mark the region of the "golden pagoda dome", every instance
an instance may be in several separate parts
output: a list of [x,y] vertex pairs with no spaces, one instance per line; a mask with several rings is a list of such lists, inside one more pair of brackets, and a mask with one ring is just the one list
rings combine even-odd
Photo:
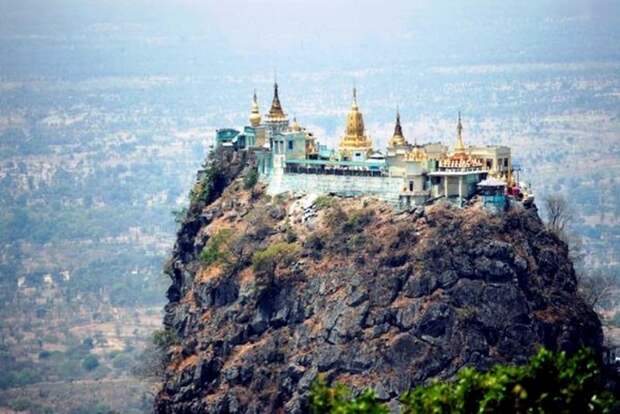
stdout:
[[253,98],[251,113],[249,119],[250,123],[252,127],[257,127],[260,125],[261,121],[261,117],[258,104],[257,99],[256,91],[254,91]]
[[364,125],[363,116],[359,109],[357,102],[356,90],[354,87],[353,92],[353,100],[351,108],[347,116],[346,128],[344,137],[342,137],[339,147],[346,157],[350,151],[360,151],[369,152],[372,148],[372,143],[369,137],[364,134]]
[[408,144],[403,134],[401,125],[400,120],[400,114],[397,109],[396,122],[393,135],[389,141],[389,147],[406,146]]

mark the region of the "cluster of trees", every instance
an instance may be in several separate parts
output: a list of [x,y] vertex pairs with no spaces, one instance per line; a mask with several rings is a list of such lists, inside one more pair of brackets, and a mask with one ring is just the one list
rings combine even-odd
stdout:
[[[429,385],[417,387],[401,396],[401,410],[404,414],[433,413],[450,413],[457,414],[482,413],[605,413],[620,409],[620,403],[615,396],[603,388],[599,366],[593,353],[584,349],[569,357],[564,353],[554,353],[541,348],[527,365],[518,366],[508,365],[498,365],[489,371],[483,373],[470,368],[465,368],[459,372],[455,381],[449,382],[436,381]],[[314,414],[388,414],[389,410],[386,404],[378,400],[373,390],[366,390],[356,397],[347,387],[337,384],[331,387],[320,377],[312,386],[310,398],[310,411]]]

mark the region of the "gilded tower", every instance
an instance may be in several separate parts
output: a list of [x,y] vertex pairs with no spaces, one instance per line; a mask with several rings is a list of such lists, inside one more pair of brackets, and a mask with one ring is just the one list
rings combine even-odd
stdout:
[[372,143],[370,137],[366,136],[364,132],[364,125],[363,116],[358,107],[355,87],[353,90],[353,100],[351,109],[348,114],[347,118],[345,134],[342,138],[339,147],[342,156],[349,159],[358,157],[363,154],[364,158],[372,149]]
[[258,104],[257,99],[256,91],[254,91],[250,117],[249,116],[250,125],[253,127],[257,127],[259,126],[261,121],[261,117]]
[[458,121],[456,131],[457,129],[457,139],[454,152],[456,154],[465,154],[466,150],[462,136],[462,132],[463,128],[461,121],[461,115],[459,110],[458,115]]
[[281,105],[279,98],[278,91],[278,86],[277,82],[274,82],[274,94],[270,110],[266,115],[264,123],[269,130],[271,135],[282,132],[287,129],[289,125],[288,118],[284,112]]
[[393,134],[389,141],[388,146],[393,148],[398,147],[407,146],[408,144],[403,134],[400,119],[400,114],[398,110],[397,111],[396,118],[396,122]]

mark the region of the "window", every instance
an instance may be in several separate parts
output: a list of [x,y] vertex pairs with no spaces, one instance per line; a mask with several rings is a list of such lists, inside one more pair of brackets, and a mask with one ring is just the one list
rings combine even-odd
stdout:
[[409,191],[412,192],[413,192],[414,184],[413,180],[410,180],[409,183]]
[[294,141],[293,140],[289,140],[288,143],[288,150],[293,150],[294,145]]

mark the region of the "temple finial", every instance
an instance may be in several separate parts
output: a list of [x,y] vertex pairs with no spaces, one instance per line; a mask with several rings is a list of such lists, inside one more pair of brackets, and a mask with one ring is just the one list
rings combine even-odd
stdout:
[[352,108],[353,110],[357,110],[358,106],[357,101],[357,91],[355,85],[353,88],[353,97]]
[[466,150],[462,136],[462,132],[463,128],[461,120],[461,113],[459,110],[458,114],[457,133],[457,139],[455,147],[455,152],[456,154],[460,154],[465,153]]

